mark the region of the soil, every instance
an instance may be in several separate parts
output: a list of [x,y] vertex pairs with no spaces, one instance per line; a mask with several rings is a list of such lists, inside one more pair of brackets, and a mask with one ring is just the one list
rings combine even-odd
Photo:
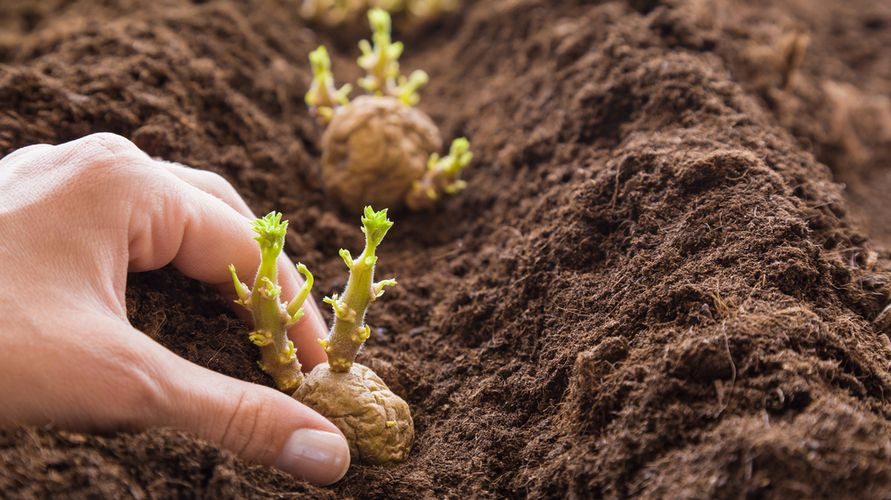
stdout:
[[[0,430],[0,490],[3,496],[206,497],[519,497],[791,497],[875,498],[891,496],[891,343],[875,320],[891,296],[891,4],[869,0],[615,0],[498,0],[470,2],[462,13],[407,34],[406,69],[423,68],[432,76],[420,106],[440,125],[445,140],[467,134],[477,157],[466,175],[470,187],[431,214],[394,213],[396,225],[380,251],[381,273],[400,277],[400,285],[370,311],[373,335],[360,362],[371,366],[413,409],[417,438],[408,462],[390,467],[356,466],[333,488],[315,488],[269,468],[252,465],[173,429],[91,436],[47,427]],[[304,25],[292,1],[137,2],[133,0],[52,0],[36,3],[1,0],[0,19],[0,155],[36,142],[60,143],[94,131],[119,132],[153,155],[223,174],[258,213],[278,208],[292,221],[287,246],[316,272],[317,296],[341,289],[347,278],[336,250],[362,244],[356,214],[344,213],[325,197],[319,177],[321,131],[301,102],[310,80],[306,54],[334,35]],[[131,321],[148,335],[194,362],[245,380],[270,384],[254,363],[257,353],[246,340],[247,326],[210,290],[168,269],[131,276],[127,297]],[[338,81],[356,78],[356,46],[341,43],[332,51]]]

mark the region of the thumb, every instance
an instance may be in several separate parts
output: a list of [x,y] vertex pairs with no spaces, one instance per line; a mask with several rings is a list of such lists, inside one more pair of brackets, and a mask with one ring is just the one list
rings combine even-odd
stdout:
[[164,398],[169,402],[159,424],[183,429],[232,451],[245,460],[277,467],[297,477],[319,485],[329,485],[341,479],[350,467],[350,453],[346,440],[336,426],[307,406],[276,390],[231,378],[196,365],[177,357],[176,362],[185,365],[170,373],[177,373],[180,383],[168,389],[173,393]]

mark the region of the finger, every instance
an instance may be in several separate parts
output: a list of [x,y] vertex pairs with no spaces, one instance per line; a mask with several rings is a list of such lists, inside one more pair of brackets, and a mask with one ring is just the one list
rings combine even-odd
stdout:
[[[260,262],[260,254],[249,219],[219,199],[178,179],[147,203],[144,210],[137,210],[130,228],[130,254],[131,270],[137,271],[155,269],[171,263],[186,275],[228,289],[232,284],[227,265],[233,264],[244,282],[255,274]],[[326,334],[320,314],[312,301],[307,303],[305,318],[291,329],[301,362],[311,368],[326,359],[323,349],[316,341]],[[300,288],[298,273],[285,259],[279,273],[284,297],[293,297]]]
[[[244,216],[252,219],[257,218],[232,185],[224,178],[216,173],[192,168],[178,163],[158,161],[161,166],[181,180],[219,199]],[[327,360],[326,355],[316,340],[325,337],[326,326],[322,315],[314,299],[310,295],[304,306],[305,316],[300,322],[290,328],[289,335],[294,342],[301,362],[308,370],[319,364]],[[287,255],[283,251],[278,260],[279,274],[284,297],[293,297],[303,285],[304,281]],[[229,297],[235,297],[228,281],[222,285],[222,291]],[[237,310],[240,316],[245,317],[244,310]]]
[[176,373],[177,379],[167,399],[171,404],[159,414],[160,419],[157,424],[184,429],[234,452],[244,459],[277,467],[298,477],[320,485],[332,484],[342,478],[350,464],[349,448],[341,432],[325,418],[287,395],[269,388],[233,379],[185,361],[171,354],[171,367],[165,373]]
[[[278,404],[288,405],[294,411],[294,401],[274,390],[227,379],[229,387],[220,392],[222,385],[218,380],[203,386],[214,387],[216,391],[208,391],[190,383],[183,391],[194,400],[200,400],[196,407],[215,406],[224,407],[217,414],[238,414],[224,423],[220,420],[207,422],[204,410],[194,413],[194,418],[187,416],[187,426],[210,425],[203,435],[222,435],[221,444],[229,449],[243,450],[240,454],[250,460],[273,464],[296,475],[321,484],[329,484],[341,478],[349,464],[349,453],[347,448],[345,465],[339,473],[338,464],[320,463],[315,457],[341,457],[343,437],[338,437],[333,446],[331,437],[311,429],[298,429],[281,445],[264,445],[256,443],[269,443],[275,440],[257,438],[252,432],[245,432],[246,428],[277,429],[281,424],[271,420],[277,413],[286,414],[268,407]],[[250,221],[256,217],[231,184],[218,174],[188,167],[177,163],[158,162],[169,172],[186,183],[220,200]],[[323,337],[325,332],[324,319],[311,295],[304,305],[305,315],[289,332],[302,363],[309,369],[326,360],[326,355],[316,339]],[[285,297],[295,296],[304,281],[289,258],[283,252],[278,259],[280,282]],[[204,377],[210,379],[225,378],[211,371],[200,369],[200,373],[188,380]],[[258,414],[272,416],[268,425],[258,421]],[[248,267],[251,277],[259,264],[258,252],[255,262]],[[270,461],[269,450],[281,450],[274,462]],[[227,276],[223,288],[231,293],[231,285]],[[309,409],[300,404],[300,416],[304,416]],[[329,433],[333,425],[322,419]],[[250,248],[256,248],[251,231]],[[245,391],[237,398],[232,397],[238,390]],[[311,412],[312,418],[320,418],[315,412]]]
[[[122,215],[127,225],[129,269],[136,272],[156,269],[172,263],[190,277],[220,286],[230,279],[227,267],[230,263],[249,271],[255,270],[259,262],[259,250],[254,242],[250,219],[216,197],[180,179],[156,162],[125,138],[110,133],[99,133],[58,146],[56,163],[98,165],[94,168],[82,168],[75,172],[81,176],[103,176],[107,180],[103,185],[115,191],[103,204]],[[98,184],[94,178],[83,184]]]
[[[171,263],[187,276],[216,285],[220,290],[231,291],[231,278],[228,271],[228,264],[234,264],[243,280],[248,281],[255,275],[260,259],[251,224],[252,219],[221,199],[238,198],[233,188],[220,188],[220,183],[210,179],[220,178],[214,175],[197,175],[185,166],[176,169],[181,176],[190,175],[193,181],[212,186],[221,196],[213,195],[185,181],[149,157],[129,141],[117,135],[104,133],[91,135],[58,147],[59,154],[69,162],[89,164],[103,158],[102,168],[81,169],[84,175],[100,175],[115,178],[115,195],[127,202],[118,204],[128,228],[126,246],[129,257],[129,270],[136,272],[157,269]],[[327,358],[317,340],[326,334],[324,323],[314,301],[307,301],[305,318],[290,330],[302,363],[309,369]],[[285,297],[293,297],[302,285],[301,277],[285,257],[280,258],[280,282]]]
[[222,176],[213,172],[193,168],[179,163],[163,161],[157,161],[161,166],[180,179],[218,198],[246,217],[253,219],[257,217],[231,184]]

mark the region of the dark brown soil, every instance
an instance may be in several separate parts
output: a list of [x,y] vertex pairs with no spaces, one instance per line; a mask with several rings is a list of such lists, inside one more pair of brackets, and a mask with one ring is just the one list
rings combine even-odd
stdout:
[[[166,430],[96,436],[33,427],[0,431],[0,491],[3,496],[227,496],[495,497],[891,497],[891,341],[871,324],[891,295],[891,6],[870,0],[807,0],[739,2],[734,0],[499,0],[471,2],[464,14],[409,37],[405,68],[424,67],[432,80],[421,105],[450,137],[467,134],[478,157],[467,176],[471,187],[434,214],[395,214],[396,226],[381,251],[382,273],[399,275],[401,285],[370,313],[375,332],[363,357],[413,408],[418,440],[409,461],[393,467],[356,467],[333,489],[316,489],[268,468],[249,465],[187,435]],[[34,142],[62,142],[96,130],[122,133],[151,154],[218,172],[234,183],[257,212],[279,208],[292,223],[287,245],[317,273],[318,295],[341,289],[346,278],[336,249],[361,244],[355,215],[341,213],[324,197],[318,177],[320,131],[301,104],[309,78],[305,54],[329,37],[302,25],[291,2],[49,1],[31,5],[3,0],[0,9],[0,155]],[[131,277],[128,299],[132,323],[179,354],[223,373],[265,384],[243,324],[207,288],[166,270]],[[342,79],[356,77],[353,48],[335,51],[335,70]],[[790,48],[799,34],[811,40],[800,65]]]

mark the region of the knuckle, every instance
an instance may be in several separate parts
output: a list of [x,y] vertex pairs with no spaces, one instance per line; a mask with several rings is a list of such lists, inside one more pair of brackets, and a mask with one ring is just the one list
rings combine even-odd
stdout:
[[71,184],[84,193],[91,193],[106,198],[111,194],[114,201],[129,204],[154,199],[159,193],[164,194],[165,198],[175,198],[177,191],[170,175],[158,167],[155,162],[128,139],[112,133],[97,133],[86,136],[71,143],[74,149],[67,166],[73,170],[70,174],[76,181]]
[[140,173],[149,171],[148,164],[152,162],[142,151],[126,138],[110,133],[95,133],[69,143],[74,152],[70,166],[76,170],[79,175],[109,179],[129,178]]
[[108,157],[113,159],[122,156],[137,154],[141,152],[132,142],[125,138],[116,134],[105,132],[101,132],[88,135],[71,143],[83,153],[96,158],[103,158]]

